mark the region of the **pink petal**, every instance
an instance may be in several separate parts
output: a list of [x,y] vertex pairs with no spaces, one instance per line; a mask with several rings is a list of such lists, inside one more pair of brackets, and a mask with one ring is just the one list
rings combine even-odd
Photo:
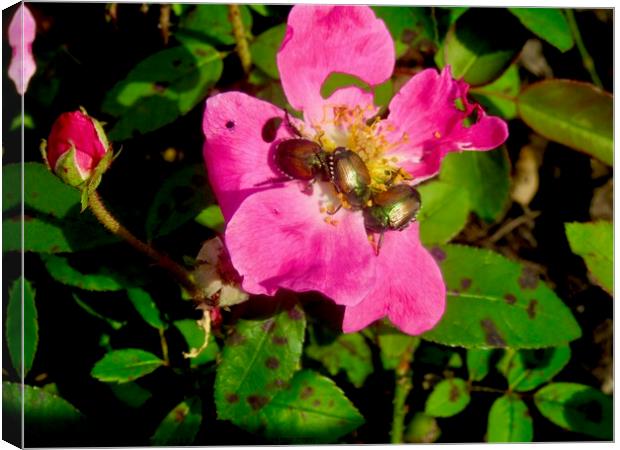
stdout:
[[36,30],[36,23],[29,9],[22,3],[17,10],[8,27],[9,43],[12,49],[12,56],[8,70],[9,78],[15,83],[18,94],[22,95],[26,92],[29,82],[36,70],[36,64],[32,52],[32,44],[35,38]]
[[[395,53],[393,41],[383,21],[377,19],[373,11],[367,6],[332,6],[298,5],[293,7],[289,15],[286,35],[277,56],[277,61],[284,90],[290,104],[296,109],[303,111],[307,121],[312,122],[320,121],[323,114],[323,105],[327,103],[320,95],[321,86],[332,71],[354,75],[370,85],[375,86],[387,80],[393,71],[395,60]],[[372,96],[356,88],[349,88],[349,93],[342,98],[331,98],[329,102],[351,107],[368,105]]]
[[[441,161],[448,152],[467,150],[490,150],[502,144],[508,137],[507,125],[502,119],[486,115],[478,105],[469,103],[466,97],[469,86],[465,82],[453,80],[449,66],[439,73],[434,69],[427,69],[416,75],[404,85],[392,100],[389,106],[390,114],[386,121],[387,126],[395,128],[390,137],[395,142],[400,140],[406,132],[406,140],[392,152],[403,159],[402,166],[419,180],[438,174]],[[472,113],[478,113],[478,121],[468,128],[462,125],[463,120]],[[454,104],[457,99],[461,100],[464,111],[459,110]]]
[[330,184],[314,185],[312,196],[301,192],[297,183],[289,183],[283,186],[255,193],[247,198],[239,207],[228,223],[225,234],[225,240],[234,266],[243,278],[243,289],[253,294],[273,295],[278,288],[286,288],[297,292],[318,291],[334,300],[337,304],[350,305],[358,303],[375,283],[375,253],[368,241],[361,214],[347,211],[343,209],[331,217],[339,223],[335,225],[325,223],[325,215],[319,212],[320,188]]
[[346,306],[343,323],[343,331],[348,332],[358,331],[376,320],[386,316],[403,332],[413,335],[417,335],[434,327],[442,316],[445,308],[446,291],[440,270],[432,256],[421,244],[419,238],[419,225],[416,221],[403,231],[386,232],[377,263],[377,283],[369,294],[356,306]]
[[203,131],[206,137],[203,153],[210,181],[221,206],[224,217],[228,220],[247,196],[271,186],[269,180],[282,179],[282,174],[278,172],[273,163],[272,151],[279,140],[293,136],[285,125],[274,128],[284,117],[284,111],[273,105],[239,92],[228,92],[211,97],[207,100],[203,123]]

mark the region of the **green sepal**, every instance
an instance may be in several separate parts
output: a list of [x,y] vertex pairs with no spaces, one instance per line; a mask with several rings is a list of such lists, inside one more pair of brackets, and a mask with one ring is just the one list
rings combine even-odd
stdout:
[[47,156],[47,143],[46,139],[42,139],[39,147],[41,154],[43,160],[47,168],[51,171],[53,171],[53,169],[50,165]]
[[102,176],[109,167],[115,157],[110,147],[93,171],[82,189],[81,198],[81,213],[88,207],[88,199],[91,194],[95,192],[102,179]]
[[73,144],[70,149],[59,157],[53,170],[56,175],[63,180],[64,183],[77,188],[81,188],[89,176],[84,177],[79,168],[76,159],[76,149]]

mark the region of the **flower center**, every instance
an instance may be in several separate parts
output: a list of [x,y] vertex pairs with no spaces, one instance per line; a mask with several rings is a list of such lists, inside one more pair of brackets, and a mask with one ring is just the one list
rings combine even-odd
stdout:
[[[305,130],[312,140],[320,144],[325,151],[331,153],[338,147],[344,147],[356,153],[362,160],[366,166],[371,178],[370,189],[373,194],[387,190],[389,186],[410,180],[413,177],[400,166],[398,157],[389,154],[391,149],[407,141],[408,137],[405,133],[398,142],[390,142],[387,137],[387,132],[392,131],[377,115],[367,120],[369,111],[373,112],[372,107],[364,108],[357,106],[353,109],[342,106],[325,106],[331,109],[331,114],[324,114],[331,119],[324,119],[318,124],[314,124],[311,131]],[[346,202],[342,205],[347,207]]]

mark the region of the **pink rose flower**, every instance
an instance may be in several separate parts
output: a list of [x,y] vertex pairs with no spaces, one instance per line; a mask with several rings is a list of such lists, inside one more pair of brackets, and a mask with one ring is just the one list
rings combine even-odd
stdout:
[[82,111],[75,111],[61,114],[54,123],[51,130],[45,151],[46,160],[50,169],[70,185],[77,186],[88,179],[94,170],[104,158],[110,149],[106,136],[99,122]]
[[[296,138],[294,127],[307,139],[318,142],[328,153],[341,146],[354,151],[362,158],[370,173],[372,191],[382,191],[391,183],[416,184],[438,173],[442,158],[450,151],[493,149],[507,139],[507,126],[500,118],[486,116],[481,108],[466,99],[468,84],[452,79],[449,67],[439,73],[433,69],[424,70],[407,82],[391,101],[387,118],[368,121],[377,113],[372,94],[354,86],[340,89],[324,100],[320,87],[332,72],[354,75],[373,87],[390,79],[395,63],[394,44],[385,25],[370,8],[362,6],[321,6],[299,5],[291,10],[285,37],[277,56],[282,84],[289,103],[303,113],[303,121],[290,118],[293,126],[288,126],[285,112],[278,107],[239,92],[222,93],[207,99],[203,125],[206,141],[203,152],[210,180],[227,223],[224,237],[233,265],[243,278],[242,288],[249,293],[272,295],[279,289],[320,292],[345,308],[343,327],[344,332],[357,331],[385,315],[404,333],[419,334],[433,327],[442,316],[445,306],[445,287],[438,265],[420,242],[418,222],[414,222],[402,231],[386,231],[379,255],[369,240],[362,211],[344,207],[332,215],[326,213],[341,204],[331,182],[317,181],[308,190],[308,181],[285,181],[274,160],[275,147],[284,140]],[[476,122],[466,127],[463,120],[474,113]],[[461,109],[454,105],[460,99]]]
[[36,70],[36,66],[32,51],[32,44],[35,38],[36,30],[36,23],[31,13],[23,2],[18,8],[9,25],[8,31],[9,43],[12,49],[12,56],[8,70],[9,78],[15,83],[18,94],[22,95],[26,92],[29,82]]

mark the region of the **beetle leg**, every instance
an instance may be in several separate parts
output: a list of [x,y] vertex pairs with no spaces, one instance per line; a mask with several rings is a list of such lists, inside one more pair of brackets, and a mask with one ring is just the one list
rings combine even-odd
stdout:
[[285,119],[286,125],[289,131],[290,131],[295,135],[301,138],[303,137],[301,133],[292,123],[290,119],[290,116],[287,110],[285,110]]
[[380,251],[382,244],[384,236],[385,231],[381,231],[380,235],[376,248],[376,255],[379,256]]
[[279,178],[270,178],[264,181],[254,184],[254,187],[259,187],[275,183],[282,183],[293,180],[289,177],[281,177]]
[[340,203],[335,210],[326,210],[327,214],[332,215],[336,214],[342,207],[342,203]]

